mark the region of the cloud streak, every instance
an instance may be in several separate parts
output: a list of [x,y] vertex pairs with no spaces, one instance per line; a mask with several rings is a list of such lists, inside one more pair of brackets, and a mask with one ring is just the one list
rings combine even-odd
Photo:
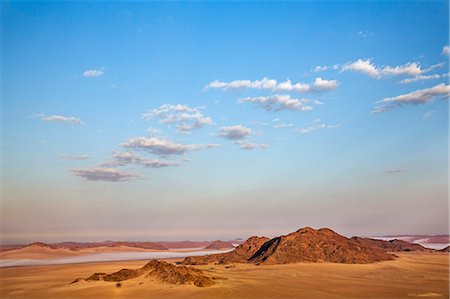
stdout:
[[440,98],[445,99],[449,97],[450,89],[450,85],[445,85],[444,82],[433,87],[424,89],[417,90],[409,93],[393,97],[385,98],[377,103],[372,112],[377,113],[385,112],[404,105],[412,105],[425,104],[430,102],[435,99]]
[[234,144],[238,145],[239,150],[240,149],[247,150],[261,149],[265,149],[269,147],[269,145],[267,144],[261,144],[244,141],[235,141]]
[[322,104],[321,102],[313,100],[302,98],[301,99],[293,98],[289,95],[285,95],[275,94],[277,95],[254,97],[248,97],[239,99],[239,103],[252,103],[267,111],[279,111],[283,110],[298,111],[304,111],[313,110],[313,106],[306,104]]
[[171,155],[182,155],[188,152],[204,149],[215,148],[221,146],[217,144],[178,144],[171,141],[171,140],[155,137],[145,138],[147,137],[136,137],[134,138],[129,138],[126,142],[122,144],[123,147],[128,148],[146,151],[154,154],[162,156]]
[[407,78],[400,81],[399,83],[404,84],[412,83],[414,82],[427,80],[444,78],[449,76],[449,74],[447,73],[445,74],[438,74],[426,75],[422,75],[411,78]]
[[54,115],[48,116],[44,114],[38,114],[34,116],[45,122],[56,122],[58,123],[72,125],[81,126],[84,124],[83,123],[80,118],[71,116]]
[[179,166],[179,164],[175,162],[156,159],[149,159],[132,152],[113,152],[113,157],[112,161],[110,161],[99,164],[99,166],[106,167],[113,167],[124,166],[132,164],[140,165],[147,168],[160,168],[174,166]]
[[82,74],[84,77],[91,78],[99,77],[103,75],[104,75],[104,71],[100,70],[91,69],[87,70]]
[[234,126],[220,127],[218,135],[219,136],[226,139],[235,140],[240,140],[245,139],[251,136],[252,134],[252,129],[239,125]]
[[60,155],[61,158],[65,160],[87,160],[91,158],[90,156],[84,155]]
[[339,124],[329,125],[322,123],[320,119],[315,119],[317,120],[314,120],[312,125],[307,127],[296,129],[296,131],[303,135],[310,134],[319,130],[326,129],[331,129],[340,127],[340,125]]
[[179,132],[187,133],[195,129],[198,129],[213,123],[212,119],[209,117],[205,117],[201,112],[199,108],[193,108],[186,105],[176,104],[177,105],[165,104],[157,108],[149,111],[143,114],[144,119],[149,120],[156,118],[159,119],[159,124],[176,124],[176,127]]
[[312,84],[298,82],[293,84],[289,79],[285,81],[277,83],[277,80],[271,79],[264,77],[263,79],[254,81],[248,80],[237,80],[226,82],[216,80],[206,85],[204,89],[206,90],[211,89],[232,90],[253,89],[260,89],[271,90],[275,92],[286,91],[292,91],[301,93],[312,92],[317,92],[330,91],[338,87],[338,80],[327,80],[320,77],[316,78]]
[[363,73],[369,76],[374,78],[379,79],[383,77],[396,76],[403,76],[418,77],[434,69],[443,67],[446,63],[439,63],[431,66],[423,70],[419,63],[415,62],[409,62],[405,64],[397,66],[378,66],[372,62],[372,59],[358,59],[358,60],[344,64],[341,68],[341,72],[349,71]]
[[119,182],[128,181],[138,177],[137,175],[132,174],[124,172],[121,172],[116,169],[112,168],[89,168],[85,169],[74,169],[69,171],[76,176],[81,177],[89,181],[100,181],[115,182]]

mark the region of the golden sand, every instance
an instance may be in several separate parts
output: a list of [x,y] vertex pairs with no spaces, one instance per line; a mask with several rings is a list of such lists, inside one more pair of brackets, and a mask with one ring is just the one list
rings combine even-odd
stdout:
[[215,286],[204,288],[188,285],[174,285],[164,284],[142,278],[138,278],[122,282],[119,288],[115,283],[101,281],[70,284],[76,278],[87,277],[96,272],[110,273],[125,268],[139,268],[149,261],[132,261],[21,267],[0,269],[1,284],[0,297],[5,298],[207,298],[341,298],[449,298],[449,255],[445,253],[401,253],[399,259],[371,264],[302,263],[286,265],[258,266],[243,264],[196,266],[204,271],[206,275],[221,277],[225,280],[217,280]]

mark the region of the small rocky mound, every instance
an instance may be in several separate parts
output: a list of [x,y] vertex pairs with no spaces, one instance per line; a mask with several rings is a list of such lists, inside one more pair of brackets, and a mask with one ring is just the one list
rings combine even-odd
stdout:
[[371,263],[386,260],[392,260],[395,256],[377,247],[372,246],[368,246],[356,241],[340,235],[329,229],[324,228],[317,230],[307,227],[285,236],[276,237],[265,243],[248,261],[257,264],[284,264],[300,262],[330,262],[337,263],[358,264]]
[[234,250],[230,252],[225,253],[202,256],[187,257],[181,264],[188,265],[202,265],[210,263],[226,264],[231,263],[246,263],[253,255],[263,244],[270,239],[266,237],[260,237],[254,236],[251,237],[240,245]]
[[206,249],[211,250],[215,250],[230,249],[235,247],[229,242],[226,242],[218,240],[211,243],[211,244],[206,247],[204,248]]
[[386,251],[392,252],[413,251],[432,251],[434,250],[426,248],[419,244],[410,243],[405,241],[396,239],[387,241],[375,239],[355,237],[350,238],[366,246],[372,246],[377,247]]
[[164,283],[175,284],[192,284],[198,287],[206,287],[214,285],[215,283],[212,278],[205,276],[201,270],[190,267],[182,266],[177,266],[163,261],[153,260],[140,269],[123,269],[117,272],[111,274],[101,273],[96,273],[85,279],[77,279],[71,283],[76,283],[83,280],[88,281],[98,281],[119,282],[139,277],[143,277],[157,280]]

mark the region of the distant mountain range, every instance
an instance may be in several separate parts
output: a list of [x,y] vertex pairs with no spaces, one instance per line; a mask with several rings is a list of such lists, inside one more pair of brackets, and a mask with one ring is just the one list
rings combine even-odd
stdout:
[[143,242],[113,241],[109,240],[100,242],[67,242],[51,243],[49,244],[41,242],[36,242],[29,244],[5,245],[0,245],[0,252],[15,250],[30,247],[38,247],[52,249],[64,249],[74,251],[78,251],[87,249],[104,248],[127,247],[143,249],[147,250],[166,251],[172,249],[178,249],[201,248],[214,250],[221,249],[234,248],[233,244],[238,244],[242,243],[242,238],[230,241],[219,241],[221,240],[213,241],[177,241]]

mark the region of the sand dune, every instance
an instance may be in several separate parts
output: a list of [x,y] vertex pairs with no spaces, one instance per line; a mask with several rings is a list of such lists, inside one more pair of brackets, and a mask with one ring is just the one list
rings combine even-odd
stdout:
[[133,261],[66,265],[40,266],[0,269],[1,285],[0,298],[7,298],[196,298],[200,299],[211,298],[319,298],[323,299],[336,298],[448,298],[449,277],[448,275],[449,255],[445,253],[411,253],[399,253],[399,259],[369,264],[302,263],[283,265],[267,265],[259,266],[248,264],[214,265],[194,266],[209,276],[223,277],[224,279],[215,281],[215,285],[207,288],[198,288],[192,285],[172,285],[155,281],[143,281],[138,278],[122,282],[121,287],[117,287],[115,282],[93,281],[70,284],[76,277],[88,277],[96,272],[112,273],[124,268],[141,268],[149,261]]

